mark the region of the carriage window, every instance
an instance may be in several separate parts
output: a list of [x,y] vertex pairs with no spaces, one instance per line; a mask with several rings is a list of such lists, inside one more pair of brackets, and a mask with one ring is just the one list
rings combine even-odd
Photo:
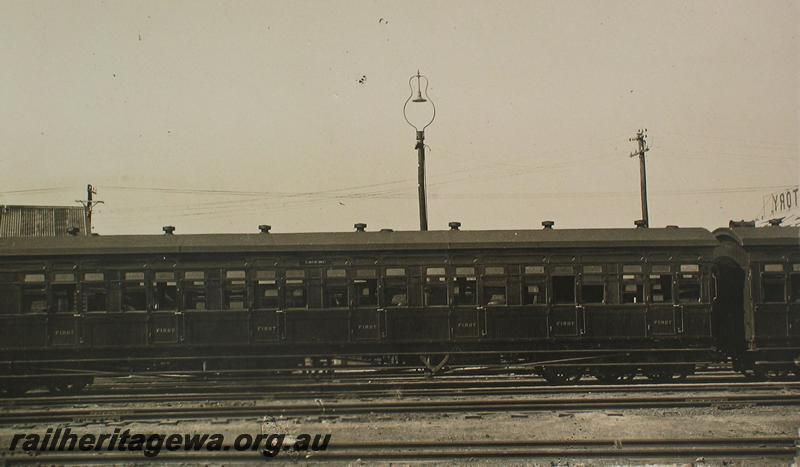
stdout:
[[790,275],[790,301],[793,303],[800,303],[800,274],[795,273]]
[[523,304],[527,305],[538,304],[546,304],[546,297],[545,292],[546,288],[544,279],[527,278],[525,287],[523,289]]
[[191,310],[202,311],[206,310],[206,294],[204,281],[193,280],[195,281],[188,281],[184,283],[184,309]]
[[568,276],[555,276],[551,277],[553,293],[553,300],[555,304],[575,304],[575,277],[573,274]]
[[587,275],[583,277],[581,288],[581,297],[583,303],[603,303],[605,299],[605,284],[602,276],[598,275]]
[[278,309],[280,306],[279,289],[276,279],[276,272],[271,270],[265,271],[256,271],[255,275],[256,281],[254,286],[255,300],[255,309]]
[[346,284],[330,283],[325,284],[325,306],[332,308],[344,308],[348,306],[348,293]]
[[385,272],[383,295],[383,306],[408,306],[408,289],[405,277],[405,268],[387,268]]
[[425,306],[445,306],[448,304],[447,295],[447,285],[445,275],[445,268],[440,268],[427,268],[424,289],[424,302]]
[[356,306],[361,307],[372,307],[377,306],[378,300],[377,279],[355,279],[354,282],[355,297],[356,301]]
[[477,305],[477,282],[475,274],[475,269],[472,267],[457,267],[453,287],[453,299],[455,305]]
[[343,308],[348,307],[348,288],[345,280],[347,276],[345,269],[328,269],[325,275],[328,280],[325,285],[324,290],[324,306],[332,308]]
[[[623,274],[622,279],[622,303],[643,303],[643,285],[642,276],[637,274]],[[636,266],[640,271],[642,266]],[[623,269],[628,268],[628,266],[624,266]]]
[[522,301],[523,305],[546,304],[546,280],[544,275],[545,271],[543,266],[524,266],[524,272],[526,276],[524,279],[524,284],[522,290]]
[[247,296],[245,284],[245,281],[241,280],[230,281],[230,280],[225,283],[225,307],[229,310],[244,310],[247,306],[246,298]]
[[785,276],[780,273],[764,273],[762,276],[762,298],[764,303],[782,303],[785,299]]
[[543,275],[544,273],[544,266],[525,266],[524,271],[525,275]]
[[482,291],[482,305],[493,306],[501,306],[507,304],[506,287],[505,279],[484,279]]
[[104,282],[104,273],[84,273],[83,276],[84,283],[81,290],[85,307],[87,312],[99,311],[103,311],[107,310],[107,293]]
[[165,311],[172,311],[177,310],[178,306],[177,285],[175,278],[175,273],[170,271],[155,272],[154,293],[154,310]]
[[242,270],[230,270],[226,271],[226,279],[229,280],[242,280],[246,279],[246,271]]
[[54,309],[55,313],[70,313],[75,311],[76,283],[74,274],[70,273],[55,273],[52,288],[52,293]]
[[163,311],[172,311],[177,310],[178,301],[177,290],[177,284],[175,280],[174,272],[156,272],[154,287],[154,310]]
[[[672,302],[672,274],[650,274],[648,277],[652,303],[667,303]],[[655,272],[655,266],[651,272]]]
[[678,276],[678,299],[680,303],[687,303],[700,302],[701,298],[701,287],[699,271],[699,267],[696,265],[681,265],[681,272]]
[[122,311],[143,311],[147,309],[147,302],[144,278],[144,272],[126,272],[124,275],[124,281],[122,285]]
[[26,274],[24,277],[25,284],[23,290],[23,313],[39,313],[47,311],[47,298],[44,274]]
[[[285,303],[287,308],[307,308],[307,300],[305,283],[303,279],[287,279],[286,282]],[[289,277],[289,271],[287,271],[287,277]]]
[[258,280],[255,286],[255,307],[258,309],[278,309],[280,305],[279,298],[279,290],[275,280]]

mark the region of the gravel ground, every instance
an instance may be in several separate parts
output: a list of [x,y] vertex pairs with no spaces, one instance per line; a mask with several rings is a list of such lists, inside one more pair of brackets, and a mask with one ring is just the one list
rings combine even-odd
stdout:
[[[170,420],[148,423],[111,422],[106,424],[86,423],[56,426],[69,426],[74,433],[111,433],[117,428],[138,433],[222,433],[228,441],[239,434],[280,433],[295,435],[302,433],[331,433],[330,448],[335,449],[336,444],[369,441],[436,441],[549,440],[563,439],[576,440],[599,439],[719,438],[754,436],[797,436],[800,428],[800,414],[797,407],[747,407],[734,409],[710,408],[641,409],[627,410],[506,413],[412,414],[357,416],[324,416],[289,418],[263,413],[254,413],[251,420],[238,419],[206,421]],[[11,460],[8,451],[13,433],[44,433],[48,427],[32,423],[0,427],[0,460]],[[619,461],[575,459],[552,459],[533,462],[527,465],[645,465],[643,460]],[[746,462],[717,459],[676,459],[673,465],[775,465],[774,461],[754,459]],[[313,456],[280,453],[271,463],[298,465],[313,464]],[[465,463],[460,461],[451,463],[423,463],[427,465],[455,465]],[[499,465],[509,465],[509,461],[498,461]],[[359,465],[355,458],[351,464]]]

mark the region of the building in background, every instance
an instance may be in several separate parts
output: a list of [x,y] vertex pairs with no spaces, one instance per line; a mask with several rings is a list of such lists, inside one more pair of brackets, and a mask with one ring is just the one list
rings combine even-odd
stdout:
[[800,200],[800,186],[796,185],[764,195],[762,199],[762,210],[759,216],[754,219],[757,226],[768,224],[769,219],[783,218],[781,225],[792,226],[800,226],[800,206],[797,205]]
[[75,206],[36,206],[0,205],[0,237],[48,237],[72,235],[88,235],[85,208]]

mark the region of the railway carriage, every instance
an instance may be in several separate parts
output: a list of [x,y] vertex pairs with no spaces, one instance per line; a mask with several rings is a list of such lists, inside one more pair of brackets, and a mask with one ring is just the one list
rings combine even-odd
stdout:
[[557,230],[545,222],[543,230],[463,231],[455,223],[449,231],[335,233],[174,235],[112,236],[0,239],[0,382],[6,390],[19,392],[45,383],[55,390],[71,390],[85,384],[96,374],[159,370],[206,371],[240,368],[295,368],[301,364],[364,361],[423,366],[431,372],[452,364],[517,362],[555,382],[576,379],[587,371],[608,381],[641,372],[660,379],[687,374],[697,364],[719,360],[715,339],[722,323],[712,320],[714,252],[719,243],[708,230],[694,228]]
[[718,266],[719,297],[715,307],[715,314],[726,323],[720,341],[721,345],[734,360],[735,365],[744,372],[760,376],[779,376],[800,369],[800,227],[781,227],[777,221],[772,226],[755,228],[752,223],[732,222],[728,228],[721,228],[713,231],[720,243],[715,255]]

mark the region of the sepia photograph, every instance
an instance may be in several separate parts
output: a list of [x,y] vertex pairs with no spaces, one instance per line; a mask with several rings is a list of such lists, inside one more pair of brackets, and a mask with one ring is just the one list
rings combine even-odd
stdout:
[[563,466],[796,466],[800,464],[800,6],[797,0],[405,0],[0,0],[0,466],[99,465]]

